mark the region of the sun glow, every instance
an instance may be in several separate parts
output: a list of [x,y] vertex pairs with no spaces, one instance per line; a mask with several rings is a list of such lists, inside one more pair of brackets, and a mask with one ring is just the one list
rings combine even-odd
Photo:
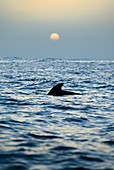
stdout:
[[57,33],[52,33],[50,36],[50,40],[54,41],[58,41],[60,39],[60,35]]

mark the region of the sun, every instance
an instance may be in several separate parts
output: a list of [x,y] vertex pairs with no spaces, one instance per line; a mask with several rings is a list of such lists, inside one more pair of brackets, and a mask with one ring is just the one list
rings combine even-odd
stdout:
[[52,33],[50,36],[50,40],[54,41],[58,41],[60,39],[60,35],[57,33]]

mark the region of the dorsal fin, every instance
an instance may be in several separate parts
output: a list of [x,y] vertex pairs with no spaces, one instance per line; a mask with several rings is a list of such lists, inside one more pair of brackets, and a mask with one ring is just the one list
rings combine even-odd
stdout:
[[58,96],[71,95],[80,95],[80,93],[78,93],[67,91],[61,89],[63,85],[63,83],[60,83],[58,84],[51,89],[48,94],[49,95]]
[[63,83],[60,83],[58,84],[51,89],[48,94],[49,95],[59,96],[62,90],[61,87],[62,89]]

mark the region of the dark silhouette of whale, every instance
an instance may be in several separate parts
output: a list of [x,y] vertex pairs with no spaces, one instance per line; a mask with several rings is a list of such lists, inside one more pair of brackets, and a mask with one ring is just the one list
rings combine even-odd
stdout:
[[60,83],[58,84],[51,89],[48,93],[48,95],[58,96],[71,95],[80,95],[80,93],[71,92],[67,91],[65,91],[61,89],[63,85],[63,83]]

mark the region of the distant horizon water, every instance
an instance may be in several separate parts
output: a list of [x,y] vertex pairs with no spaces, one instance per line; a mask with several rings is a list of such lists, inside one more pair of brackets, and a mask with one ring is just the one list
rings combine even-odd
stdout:
[[97,58],[89,57],[91,58],[87,57],[80,57],[82,58],[78,57],[80,58],[72,57],[65,57],[67,58],[63,57],[34,57],[26,56],[28,57],[14,56],[0,56],[0,60],[5,59],[7,60],[8,58],[8,60],[13,59],[17,59],[22,60],[20,59],[25,60],[23,59],[27,60],[25,59],[37,60],[41,60],[39,59],[44,60],[42,59],[46,60],[44,59],[48,60],[46,59],[58,60],[56,59],[61,60],[71,60],[86,61],[114,61],[114,59],[110,59],[106,58],[107,59],[101,58]]

